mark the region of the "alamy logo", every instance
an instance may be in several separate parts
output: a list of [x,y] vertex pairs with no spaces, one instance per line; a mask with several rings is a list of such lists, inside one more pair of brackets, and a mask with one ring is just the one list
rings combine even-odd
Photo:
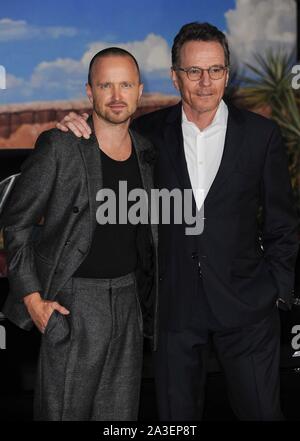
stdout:
[[294,65],[292,68],[291,73],[295,76],[293,76],[291,85],[293,89],[298,90],[300,87],[300,65]]
[[6,349],[6,330],[4,326],[0,325],[0,350],[5,349]]
[[6,89],[6,71],[4,67],[5,66],[0,65],[0,89]]
[[[204,229],[204,205],[205,193],[203,189],[196,189],[195,193],[199,208],[200,209],[194,210],[193,203],[193,189],[187,189],[182,190],[177,188],[170,190],[165,188],[159,189],[151,188],[149,198],[147,192],[139,187],[128,192],[127,181],[119,181],[118,196],[112,189],[104,188],[98,191],[96,196],[96,200],[101,203],[96,212],[96,221],[101,225],[118,223],[136,225],[139,223],[144,224],[150,223],[153,225],[174,223],[175,225],[186,224],[185,235],[201,235]],[[128,210],[128,202],[134,202],[134,203]],[[118,211],[117,208],[117,200],[118,202]]]
[[291,331],[292,334],[296,334],[292,339],[291,344],[292,348],[296,351],[293,355],[293,357],[299,357],[300,355],[300,325],[294,325]]

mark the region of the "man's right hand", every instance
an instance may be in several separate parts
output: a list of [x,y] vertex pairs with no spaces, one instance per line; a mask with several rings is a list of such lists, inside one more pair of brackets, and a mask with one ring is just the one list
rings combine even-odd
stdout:
[[84,114],[80,115],[74,112],[71,112],[65,116],[62,120],[62,121],[56,124],[56,128],[62,131],[66,132],[70,130],[78,137],[82,137],[82,136],[87,139],[89,139],[91,133],[91,129],[87,122],[86,122],[89,116],[87,113],[82,113]]
[[42,299],[39,292],[34,292],[24,297],[24,303],[33,321],[41,333],[44,333],[46,327],[50,318],[50,317],[54,310],[56,310],[64,315],[67,315],[71,312],[57,302],[53,301],[50,301]]

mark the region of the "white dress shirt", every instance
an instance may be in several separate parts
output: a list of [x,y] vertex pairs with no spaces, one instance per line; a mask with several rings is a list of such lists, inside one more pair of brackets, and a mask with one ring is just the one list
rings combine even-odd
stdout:
[[215,178],[219,168],[223,154],[228,116],[228,109],[223,99],[219,105],[218,109],[211,124],[202,131],[192,122],[188,120],[182,108],[182,126],[185,156],[189,175],[193,192],[198,210],[199,210]]

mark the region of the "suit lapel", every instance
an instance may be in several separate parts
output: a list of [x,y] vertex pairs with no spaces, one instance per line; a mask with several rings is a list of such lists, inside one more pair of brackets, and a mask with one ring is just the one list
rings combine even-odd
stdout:
[[[140,171],[143,187],[147,193],[148,199],[149,216],[151,220],[151,191],[154,187],[153,180],[153,174],[151,164],[146,159],[146,155],[153,149],[152,145],[134,131],[130,129],[129,131],[132,139],[133,147],[135,150]],[[157,225],[151,223],[151,229],[154,242],[157,247],[158,240]]]
[[[82,156],[86,172],[86,177],[88,192],[90,212],[90,239],[92,240],[94,230],[96,226],[96,197],[97,193],[103,186],[103,179],[101,163],[101,159],[98,142],[96,137],[93,131],[89,139],[81,138],[78,144],[79,149]],[[92,118],[91,117],[87,120],[93,130]]]
[[152,175],[151,168],[149,163],[145,161],[144,153],[148,150],[149,146],[146,146],[141,138],[137,133],[130,129],[129,131],[136,154],[141,175],[143,187],[146,191],[149,198],[151,194],[151,188],[153,188],[153,180]]
[[[166,122],[166,128],[164,134],[164,144],[166,147],[170,162],[174,166],[181,190],[187,189],[191,190],[192,188],[185,155],[184,148],[184,144],[182,128],[182,104],[181,102],[174,106]],[[192,190],[192,211],[195,215],[197,208],[194,194]]]
[[242,150],[245,132],[243,122],[244,120],[240,113],[236,108],[229,106],[228,118],[224,149],[219,169],[207,195],[205,201],[205,205],[209,204],[213,201],[215,196],[224,185],[227,179],[229,178],[237,163],[239,155]]
[[190,189],[191,185],[184,150],[184,146],[182,130],[181,124],[182,116],[182,106],[181,101],[178,105],[174,106],[167,119],[166,123],[166,127],[164,133],[164,145],[168,154],[170,161],[174,168],[180,184],[181,189]]

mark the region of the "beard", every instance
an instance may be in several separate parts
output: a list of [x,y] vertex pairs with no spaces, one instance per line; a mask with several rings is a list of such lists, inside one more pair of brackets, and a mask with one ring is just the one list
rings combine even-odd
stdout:
[[[122,124],[127,122],[131,117],[135,110],[131,112],[126,103],[122,102],[111,102],[103,108],[101,108],[96,104],[94,108],[94,110],[98,117],[103,120],[112,124]],[[123,108],[119,110],[108,107],[113,104],[117,104],[125,106]]]

